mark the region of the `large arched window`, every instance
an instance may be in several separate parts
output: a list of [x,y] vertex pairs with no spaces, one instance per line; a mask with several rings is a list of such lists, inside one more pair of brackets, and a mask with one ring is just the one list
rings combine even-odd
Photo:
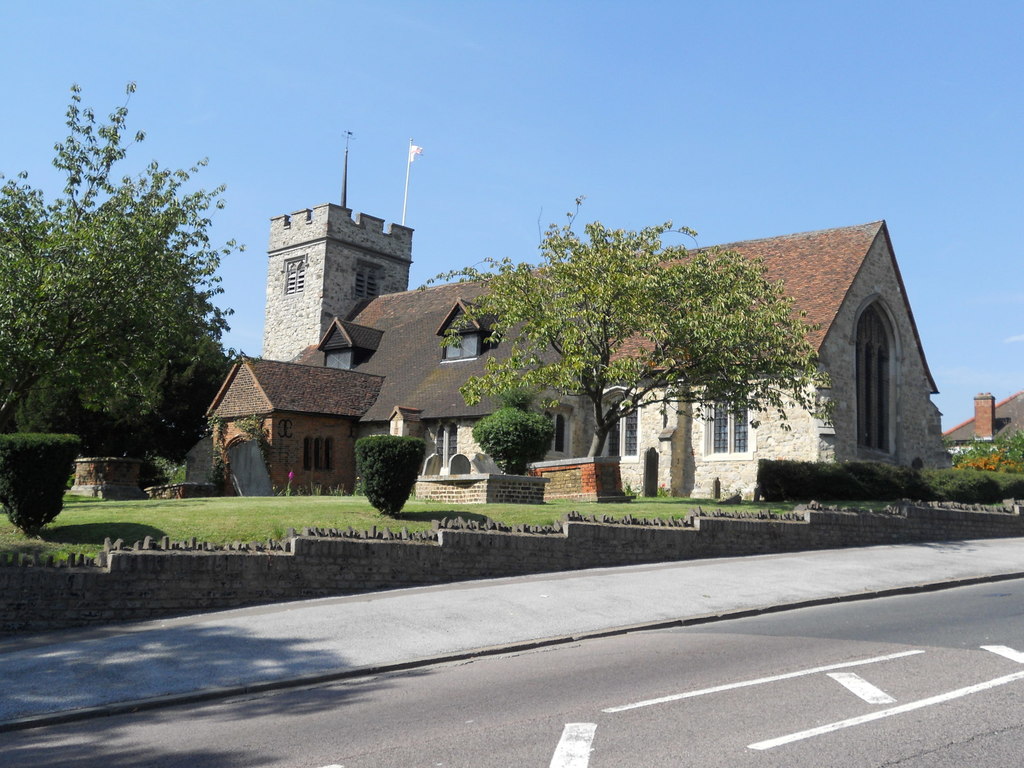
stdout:
[[882,451],[889,451],[890,414],[893,371],[893,344],[888,321],[877,305],[871,305],[863,313],[858,321],[856,340],[856,363],[858,442],[861,446]]

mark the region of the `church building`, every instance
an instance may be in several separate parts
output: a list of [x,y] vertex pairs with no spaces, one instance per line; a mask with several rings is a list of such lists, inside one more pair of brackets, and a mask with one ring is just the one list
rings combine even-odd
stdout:
[[[469,460],[477,468],[487,465],[472,437],[472,425],[496,407],[491,401],[468,407],[458,389],[469,376],[482,373],[487,359],[504,351],[487,343],[486,329],[467,325],[460,345],[442,347],[442,337],[482,288],[462,282],[409,291],[413,231],[332,203],[271,219],[263,358],[236,364],[209,409],[221,429],[218,439],[231,464],[231,451],[254,439],[253,421],[262,428],[261,449],[273,488],[354,488],[353,442],[360,436],[384,433],[416,435],[428,441],[428,472],[445,474]],[[779,280],[816,329],[810,336],[832,385],[818,395],[834,403],[829,424],[794,406],[785,425],[771,414],[737,414],[722,406],[697,415],[691,408],[651,404],[620,423],[607,442],[606,454],[618,457],[623,485],[648,494],[707,497],[714,493],[752,495],[759,458],[823,461],[872,460],[919,467],[947,465],[938,411],[929,397],[936,392],[884,220],[867,224],[728,244],[722,247],[763,259],[770,280]],[[548,460],[568,459],[586,454],[593,428],[583,404],[567,399],[547,412],[556,428]]]

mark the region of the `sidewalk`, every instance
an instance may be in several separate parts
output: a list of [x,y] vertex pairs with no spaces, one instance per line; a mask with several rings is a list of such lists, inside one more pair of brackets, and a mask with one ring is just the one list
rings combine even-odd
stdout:
[[471,582],[273,605],[106,628],[0,639],[0,731],[376,672],[514,648],[636,628],[722,619],[739,613],[974,582],[1024,576],[1024,538],[914,545],[888,546],[600,569]]

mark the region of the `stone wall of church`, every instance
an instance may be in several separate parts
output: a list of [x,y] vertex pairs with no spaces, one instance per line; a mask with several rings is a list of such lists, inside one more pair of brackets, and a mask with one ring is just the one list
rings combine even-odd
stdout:
[[762,459],[781,459],[811,461],[827,461],[835,458],[831,446],[834,439],[834,430],[794,403],[785,408],[786,421],[772,414],[758,414],[759,427],[748,429],[748,451],[742,454],[726,453],[715,453],[712,449],[709,421],[702,417],[694,418],[689,425],[693,460],[692,475],[686,478],[686,494],[698,498],[713,498],[717,479],[721,497],[725,498],[737,493],[748,499],[752,497],[755,489],[758,461]]
[[[925,466],[948,466],[948,457],[942,444],[940,414],[930,398],[931,386],[900,287],[902,283],[886,240],[880,237],[875,242],[850,290],[820,351],[821,361],[832,377],[833,421],[836,427],[835,456],[838,460],[872,460],[911,465],[918,459]],[[890,452],[883,452],[859,447],[857,435],[856,358],[856,325],[864,310],[875,302],[880,304],[891,325],[895,339],[895,377],[892,416],[890,420]]]

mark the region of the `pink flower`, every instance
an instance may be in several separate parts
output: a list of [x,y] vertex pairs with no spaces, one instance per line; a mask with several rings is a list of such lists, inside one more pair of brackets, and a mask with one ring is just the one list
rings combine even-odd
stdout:
[[288,479],[289,483],[293,481],[294,477],[294,473],[293,471],[289,471],[288,475]]

